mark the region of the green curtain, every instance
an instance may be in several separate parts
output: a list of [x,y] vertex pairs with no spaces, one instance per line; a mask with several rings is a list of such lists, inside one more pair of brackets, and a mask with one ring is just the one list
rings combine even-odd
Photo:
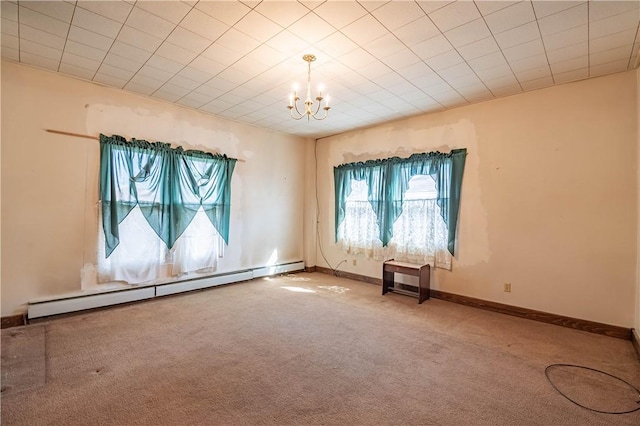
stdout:
[[185,150],[181,147],[171,148],[169,143],[151,142],[133,139],[129,142],[117,134],[110,137],[100,134],[100,195],[102,203],[102,214],[106,253],[107,258],[119,244],[119,225],[137,205],[153,230],[170,249],[196,215],[201,206],[212,224],[227,243],[229,236],[229,222],[231,199],[231,179],[236,160],[225,155],[206,153],[201,151]]
[[444,221],[448,228],[448,251],[454,255],[461,186],[467,149],[457,149],[447,153],[434,152],[414,154],[407,158],[394,157],[386,159],[344,164],[334,167],[335,205],[335,238],[338,239],[338,229],[344,219],[346,198],[351,194],[351,185],[353,180],[365,180],[368,186],[368,199],[376,216],[380,232],[380,241],[386,247],[393,236],[393,225],[402,212],[404,195],[409,186],[410,179],[416,175],[429,175],[434,179],[437,191],[437,201]]

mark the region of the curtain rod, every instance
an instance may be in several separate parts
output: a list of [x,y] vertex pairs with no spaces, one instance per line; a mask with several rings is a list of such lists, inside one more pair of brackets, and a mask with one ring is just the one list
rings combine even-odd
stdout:
[[[45,129],[45,131],[51,133],[58,134],[75,137],[85,138],[89,139],[98,140],[99,142],[99,138],[98,136],[88,135],[70,132],[62,131],[51,129]],[[245,162],[245,160],[241,159],[235,159],[239,162]]]

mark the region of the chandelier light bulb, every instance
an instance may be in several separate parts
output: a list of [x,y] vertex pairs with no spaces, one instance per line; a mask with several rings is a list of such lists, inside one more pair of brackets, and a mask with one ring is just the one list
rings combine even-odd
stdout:
[[[290,110],[290,115],[294,120],[299,120],[306,116],[308,121],[312,118],[316,120],[323,120],[328,116],[328,112],[330,108],[328,102],[328,95],[324,99],[322,92],[324,89],[324,85],[320,83],[318,90],[318,95],[315,97],[315,102],[311,95],[311,62],[315,61],[316,57],[310,54],[306,54],[301,58],[308,63],[307,88],[306,99],[303,104],[304,108],[302,112],[300,107],[298,106],[298,102],[300,99],[297,93],[298,89],[297,83],[293,87],[293,92],[289,97],[289,105],[286,107]],[[320,114],[320,109],[324,110],[324,114]],[[322,104],[323,100],[325,101],[323,107]],[[313,105],[316,101],[317,105]]]

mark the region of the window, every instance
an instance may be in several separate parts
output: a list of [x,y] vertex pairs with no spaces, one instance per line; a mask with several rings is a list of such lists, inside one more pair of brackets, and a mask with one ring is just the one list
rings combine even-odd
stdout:
[[336,242],[348,253],[365,255],[376,260],[394,259],[415,263],[426,263],[446,269],[451,269],[451,257],[454,253],[461,184],[466,150],[460,149],[447,154],[437,152],[412,155],[407,159],[393,158],[341,165],[334,168],[336,204]]
[[191,272],[208,272],[216,269],[218,259],[222,257],[228,236],[230,201],[230,181],[236,159],[194,151],[185,151],[180,147],[173,149],[167,144],[132,140],[128,142],[118,136],[108,137],[101,135],[100,195],[102,203],[98,252],[98,282],[123,281],[131,284],[164,280]]

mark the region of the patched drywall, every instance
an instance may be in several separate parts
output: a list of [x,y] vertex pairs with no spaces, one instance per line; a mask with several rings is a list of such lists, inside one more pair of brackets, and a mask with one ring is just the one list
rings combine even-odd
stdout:
[[2,82],[2,316],[24,312],[28,300],[80,290],[82,265],[94,263],[97,238],[99,144],[94,140],[47,133],[44,128],[93,135],[118,134],[124,137],[166,142],[192,149],[223,153],[246,161],[237,163],[232,180],[232,201],[229,244],[218,266],[220,272],[263,266],[269,262],[282,263],[301,260],[303,256],[303,204],[305,188],[306,139],[233,122],[163,102],[12,63],[2,63]]
[[[342,163],[422,152],[467,148],[468,152],[463,181],[456,254],[452,271],[435,270],[431,287],[447,292],[578,318],[629,327],[633,326],[636,282],[637,164],[636,73],[632,71],[553,87],[443,112],[408,119],[323,139],[318,142],[318,186],[320,205],[320,241],[326,257],[333,268],[342,260],[356,258],[357,264],[343,263],[341,269],[358,274],[380,278],[381,263],[344,253],[334,242],[334,206],[333,167]],[[503,292],[504,283],[512,283],[512,293]],[[328,266],[319,255],[317,265]]]

